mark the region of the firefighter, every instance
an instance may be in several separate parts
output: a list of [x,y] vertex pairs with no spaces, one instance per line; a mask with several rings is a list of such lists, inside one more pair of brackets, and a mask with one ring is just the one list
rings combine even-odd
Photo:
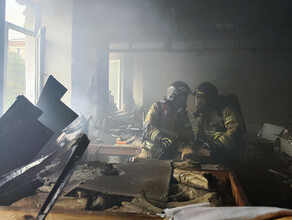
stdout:
[[237,160],[237,157],[246,144],[243,137],[246,132],[246,128],[237,97],[234,95],[224,96],[218,95],[217,88],[212,84],[208,82],[204,82],[198,86],[193,94],[195,97],[195,103],[196,111],[194,114],[195,120],[194,127],[196,143],[202,149],[210,150],[210,161],[213,162],[226,163]]
[[191,91],[187,84],[181,81],[176,81],[169,86],[167,90],[166,95],[163,99],[153,104],[147,114],[144,122],[143,145],[140,155],[138,157],[142,158],[161,159],[174,159],[179,156],[179,150],[183,148],[190,148],[194,140],[194,136],[191,124],[186,110],[187,106],[187,99]]

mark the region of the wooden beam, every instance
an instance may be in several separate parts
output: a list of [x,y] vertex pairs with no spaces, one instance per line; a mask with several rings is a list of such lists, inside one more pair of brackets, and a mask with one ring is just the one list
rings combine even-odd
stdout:
[[278,30],[260,30],[256,29],[250,30],[205,30],[197,31],[190,33],[145,33],[141,34],[137,33],[133,34],[134,33],[128,34],[114,34],[109,37],[109,43],[126,43],[133,42],[131,43],[140,42],[164,42],[168,40],[173,41],[181,41],[185,42],[190,41],[201,41],[212,40],[210,41],[219,40],[237,40],[260,39],[277,39],[283,36],[288,37],[292,37],[292,30],[288,29],[279,28]]
[[[156,220],[160,220],[163,218],[153,215],[138,214],[128,213],[113,213],[109,212],[91,211],[64,210],[53,209],[46,218],[46,220],[56,220],[54,219],[63,220],[135,220],[147,220],[151,219]],[[1,219],[10,220],[24,220],[22,219],[30,220],[34,220],[37,215],[39,211],[38,209],[26,209],[19,207],[13,207],[9,206],[5,207],[0,205],[0,213]]]
[[[59,198],[58,199],[54,205],[54,208],[59,209],[79,210],[85,210],[89,199],[85,198],[71,197],[64,196]],[[34,209],[32,208],[40,209],[48,196],[48,193],[40,193],[32,196],[26,197],[25,197],[14,203],[10,206],[16,207],[20,207],[24,209]]]
[[234,199],[237,206],[250,206],[248,199],[245,194],[244,191],[239,183],[238,179],[237,178],[233,172],[230,172],[229,174],[229,178],[231,186]]
[[92,148],[95,147],[97,148],[96,152],[97,154],[106,155],[129,155],[134,156],[138,153],[138,149],[139,148],[128,145],[119,145],[121,146],[113,145],[105,145],[92,144],[88,145]]
[[206,170],[216,177],[219,181],[226,182],[227,179],[230,183],[233,196],[235,203],[236,206],[250,206],[250,203],[247,197],[238,180],[234,172],[232,172],[224,170]]
[[179,49],[173,49],[163,48],[159,49],[155,48],[135,49],[110,49],[109,52],[112,53],[144,53],[151,52],[149,53],[158,52],[179,53],[194,53],[223,52],[243,52],[268,51],[292,51],[292,47],[276,47],[272,46],[270,47],[244,47],[224,48],[199,48]]

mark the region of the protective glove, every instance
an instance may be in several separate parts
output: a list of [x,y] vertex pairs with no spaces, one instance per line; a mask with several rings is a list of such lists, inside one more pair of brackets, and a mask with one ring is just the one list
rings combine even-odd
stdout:
[[211,151],[212,149],[211,145],[209,143],[205,143],[201,145],[200,149],[204,149],[209,150]]
[[196,156],[201,157],[209,157],[211,154],[211,150],[205,149],[206,148],[202,148],[198,149],[195,153]]
[[202,144],[201,148],[213,151],[215,150],[222,149],[224,147],[222,143],[217,139],[217,140],[210,142]]
[[192,145],[186,145],[188,146],[184,146],[180,149],[181,151],[181,160],[187,160],[191,159],[191,156],[193,153]]
[[163,148],[166,148],[172,145],[173,141],[172,143],[172,140],[166,137],[162,137],[164,138],[161,138],[160,143]]

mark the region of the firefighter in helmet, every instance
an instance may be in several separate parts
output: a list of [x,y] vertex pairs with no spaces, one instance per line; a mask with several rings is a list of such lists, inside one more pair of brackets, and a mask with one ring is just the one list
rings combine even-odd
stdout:
[[166,95],[163,99],[153,104],[147,114],[144,122],[143,145],[140,155],[137,157],[156,159],[175,159],[179,157],[179,149],[192,145],[194,138],[192,127],[186,110],[187,104],[187,99],[191,91],[188,85],[181,81],[176,81],[169,86],[167,90]]
[[245,145],[243,137],[246,132],[246,128],[237,97],[234,95],[224,96],[218,95],[217,88],[212,84],[208,82],[204,82],[198,86],[193,94],[195,97],[195,104],[196,110],[194,114],[195,121],[194,126],[196,145],[200,145],[201,149],[206,149],[210,151],[210,159],[214,161],[224,163],[233,158],[235,160],[238,153],[242,150]]

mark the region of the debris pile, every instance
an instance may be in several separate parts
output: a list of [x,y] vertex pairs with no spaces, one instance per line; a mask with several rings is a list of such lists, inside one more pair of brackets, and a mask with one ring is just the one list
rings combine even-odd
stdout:
[[[90,136],[93,142],[89,145],[89,140],[84,133],[89,133],[89,123],[91,118],[82,115],[77,118],[77,114],[60,101],[67,89],[50,75],[36,107],[23,96],[19,96],[15,102],[0,120],[0,175],[0,205],[9,205],[26,208],[36,208],[41,210],[39,215],[46,216],[55,203],[54,208],[78,210],[94,210],[116,212],[149,213],[161,213],[163,209],[208,202],[215,206],[222,205],[234,205],[231,190],[226,181],[218,180],[211,172],[203,171],[199,163],[191,162],[174,162],[167,160],[140,160],[129,163],[119,163],[115,164],[103,162],[94,156],[108,155],[109,159],[115,161],[115,156],[124,157],[120,162],[126,162],[129,157],[137,154],[137,149],[140,144],[140,135],[143,119],[143,109],[124,112],[112,112],[104,128],[92,131]],[[89,146],[86,155],[82,155],[87,147]]]
[[0,134],[1,138],[0,145],[1,158],[0,179],[0,205],[8,205],[20,199],[20,198],[34,194],[36,189],[43,184],[37,177],[37,173],[44,169],[47,166],[58,163],[65,164],[70,155],[72,150],[76,144],[80,135],[81,131],[66,133],[61,131],[77,118],[77,114],[60,101],[61,98],[65,93],[67,89],[50,75],[40,97],[36,107],[28,99],[23,96],[18,96],[14,103],[0,119]]
[[106,118],[102,120],[102,123],[94,123],[94,120],[92,120],[89,126],[89,132],[88,132],[91,142],[86,153],[86,161],[95,161],[97,160],[110,163],[124,163],[128,161],[130,157],[136,156],[138,152],[141,145],[142,133],[142,129],[144,118],[145,113],[147,109],[143,107],[139,108],[134,105],[130,108],[125,106],[124,111],[120,111],[116,109],[113,109]]
[[[117,212],[148,213],[161,213],[165,209],[201,203],[211,203],[212,206],[234,205],[234,201],[232,197],[231,192],[227,197],[226,195],[221,196],[222,193],[226,194],[227,191],[225,183],[219,182],[211,173],[204,171],[196,170],[194,163],[188,162],[174,162],[172,165],[172,174],[169,180],[169,190],[167,200],[160,200],[152,198],[145,191],[141,190],[138,196],[137,196],[130,201],[123,201],[120,206],[116,206],[106,210],[108,211]],[[220,191],[224,188],[224,192]]]
[[[114,212],[142,213],[149,214],[160,213],[166,208],[173,208],[188,205],[209,202],[214,206],[229,205],[235,205],[231,193],[226,198],[220,194],[226,194],[226,185],[220,182],[209,172],[197,170],[197,164],[190,162],[179,162],[147,160],[132,163],[122,164],[110,164],[99,162],[84,162],[78,165],[63,191],[61,196],[55,207],[66,209],[72,207],[72,209],[94,210]],[[17,206],[34,207],[39,208],[41,203],[51,190],[58,178],[61,168],[57,163],[55,166],[50,166],[39,172],[38,176],[44,185],[38,188],[36,195],[21,199],[12,205]],[[220,187],[224,188],[224,192],[220,191]],[[73,204],[76,203],[76,208]]]

